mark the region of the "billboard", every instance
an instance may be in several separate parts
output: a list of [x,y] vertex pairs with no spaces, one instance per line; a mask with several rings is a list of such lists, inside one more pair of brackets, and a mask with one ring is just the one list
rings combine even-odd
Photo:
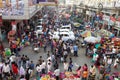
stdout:
[[57,0],[37,0],[37,4],[42,5],[55,5],[57,2]]
[[23,16],[24,14],[24,0],[3,0],[2,3],[3,10],[2,8],[3,11],[2,12],[3,17],[4,16]]
[[38,0],[28,0],[28,5],[31,6],[36,5],[37,1]]

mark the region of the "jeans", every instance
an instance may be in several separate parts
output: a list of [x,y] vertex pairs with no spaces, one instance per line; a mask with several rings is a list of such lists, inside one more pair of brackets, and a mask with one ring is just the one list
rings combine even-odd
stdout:
[[68,67],[68,71],[72,72],[72,68],[70,67]]
[[77,51],[74,51],[74,56],[78,56]]

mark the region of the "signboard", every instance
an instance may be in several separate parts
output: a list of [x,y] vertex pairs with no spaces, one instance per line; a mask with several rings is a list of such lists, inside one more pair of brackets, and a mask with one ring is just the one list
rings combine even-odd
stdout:
[[[36,7],[38,6],[36,5],[37,1],[38,0],[2,0],[2,6],[0,6],[1,7],[3,8],[0,8],[0,12],[2,13],[2,19],[19,20],[28,19],[29,19],[40,9]],[[1,0],[0,2],[1,4]]]
[[4,0],[2,3],[3,7],[2,11],[3,9],[2,15],[5,16],[20,16],[24,15],[24,0]]
[[37,0],[37,4],[42,5],[55,5],[57,2],[57,0]]
[[120,7],[120,0],[116,0],[115,3],[115,7]]
[[35,5],[37,2],[37,0],[28,0],[28,5],[31,6]]

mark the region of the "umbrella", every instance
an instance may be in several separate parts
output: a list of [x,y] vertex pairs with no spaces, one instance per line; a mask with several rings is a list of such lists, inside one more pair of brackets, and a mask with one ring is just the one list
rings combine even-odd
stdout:
[[90,37],[91,35],[91,31],[85,31],[81,33],[81,36],[84,37]]
[[95,44],[95,48],[97,49],[102,45],[98,43],[99,44]]
[[100,41],[98,38],[94,37],[90,36],[92,37],[87,37],[84,39],[86,42],[95,43]]

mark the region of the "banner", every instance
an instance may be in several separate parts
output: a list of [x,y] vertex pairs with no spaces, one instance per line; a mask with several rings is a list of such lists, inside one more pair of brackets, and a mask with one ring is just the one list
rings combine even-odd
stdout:
[[37,4],[42,5],[56,5],[57,4],[57,0],[37,0]]
[[6,0],[2,2],[3,6],[3,8],[2,15],[5,16],[20,16],[24,15],[24,0]]
[[28,5],[31,6],[36,5],[37,1],[38,0],[28,0]]

